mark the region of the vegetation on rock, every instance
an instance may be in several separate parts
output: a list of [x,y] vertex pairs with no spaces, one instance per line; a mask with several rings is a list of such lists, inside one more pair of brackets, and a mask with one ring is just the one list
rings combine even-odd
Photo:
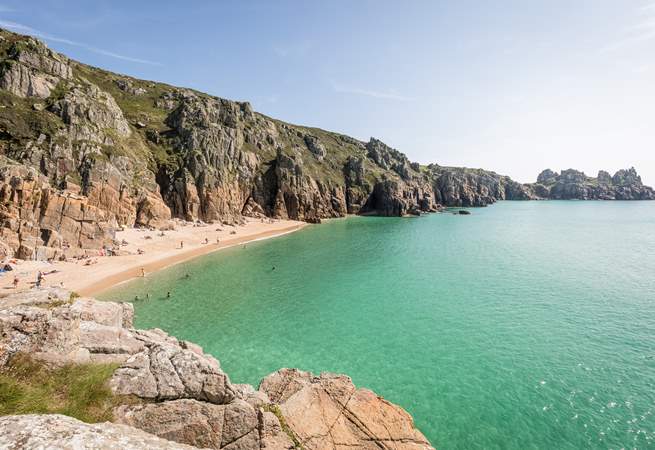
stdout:
[[106,383],[117,368],[117,364],[76,364],[70,363],[60,367],[51,367],[24,354],[17,354],[9,360],[5,366],[0,369],[0,415],[19,414],[64,414],[91,423],[111,420],[112,416],[111,412],[117,401]]
[[[349,377],[324,374],[318,375],[285,368],[266,377],[257,390],[251,385],[233,384],[216,359],[191,342],[181,341],[160,330],[139,330],[132,327],[133,310],[130,304],[97,301],[89,298],[77,298],[70,302],[71,294],[65,290],[50,288],[8,295],[0,305],[0,414],[60,413],[88,421],[110,420],[125,426],[125,434],[133,434],[135,428],[165,439],[202,448],[229,449],[311,449],[324,448],[323,443],[350,442],[354,448],[432,449],[430,443],[415,427],[409,414],[366,389],[356,388]],[[0,448],[3,444],[2,436],[16,421],[0,419]],[[34,416],[34,421],[61,422],[59,416]],[[37,439],[40,435],[15,433],[13,439]],[[88,429],[77,424],[71,427],[76,433]],[[54,433],[53,441],[68,436]]]

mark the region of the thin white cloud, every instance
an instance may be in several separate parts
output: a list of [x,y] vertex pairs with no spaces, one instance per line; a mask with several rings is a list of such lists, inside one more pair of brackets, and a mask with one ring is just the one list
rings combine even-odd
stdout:
[[408,102],[414,100],[414,98],[402,95],[392,91],[378,91],[349,86],[345,86],[334,82],[332,82],[332,87],[334,92],[339,93],[351,94],[370,97],[380,99]]
[[655,18],[650,18],[650,19],[643,21],[629,27],[628,30],[631,31],[640,32],[646,30],[646,31],[655,29]]
[[601,53],[613,52],[622,49],[627,48],[655,39],[655,3],[644,5],[636,10],[642,16],[640,21],[624,29],[623,37],[600,49]]
[[296,56],[304,56],[310,51],[312,47],[312,43],[308,41],[299,42],[285,45],[275,45],[272,49],[275,54],[281,57]]
[[641,6],[641,7],[638,8],[638,11],[644,13],[649,13],[655,11],[655,2],[651,3],[649,3]]
[[636,66],[632,71],[633,73],[638,74],[644,74],[649,72],[652,70],[653,66],[652,64],[641,64],[643,65]]
[[13,31],[30,35],[49,41],[82,48],[88,51],[117,59],[141,64],[156,65],[161,66],[161,63],[149,60],[122,55],[117,53],[92,46],[65,38],[54,36],[40,31],[23,24],[0,19],[0,27]]
[[612,52],[641,43],[649,41],[655,39],[655,28],[654,30],[634,35],[617,41],[602,48],[601,49],[601,53]]

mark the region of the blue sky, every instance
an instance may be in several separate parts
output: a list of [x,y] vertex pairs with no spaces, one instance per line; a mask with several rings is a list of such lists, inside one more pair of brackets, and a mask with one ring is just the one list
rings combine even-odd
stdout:
[[573,167],[594,175],[599,169],[614,170],[635,165],[645,181],[655,185],[655,0],[377,1],[372,0],[296,1],[87,1],[5,0],[0,5],[0,26],[28,34],[39,34],[53,48],[83,62],[133,76],[189,87],[231,99],[250,101],[258,111],[287,121],[337,131],[365,140],[373,135],[404,152],[414,161],[487,168],[523,181],[533,181],[543,167],[558,170]]

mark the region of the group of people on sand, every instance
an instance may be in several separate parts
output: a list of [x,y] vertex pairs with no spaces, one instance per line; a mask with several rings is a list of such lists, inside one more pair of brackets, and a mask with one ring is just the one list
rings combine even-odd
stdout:
[[[179,249],[184,249],[184,242],[182,239],[180,242]],[[207,237],[205,237],[204,241],[201,243],[205,244],[209,244],[209,238]],[[216,244],[219,245],[220,243],[220,239],[217,235],[216,240]]]
[[[119,252],[119,246],[128,246],[128,242],[123,238],[120,243],[116,242],[114,246],[105,245],[98,251],[97,256],[117,256]],[[83,266],[90,266],[98,263],[98,257],[94,257],[87,254],[83,254],[71,257],[74,262],[83,262]],[[57,272],[57,270],[46,272],[39,270],[36,276],[36,281],[32,284],[39,289],[44,282],[46,275]],[[20,283],[20,277],[16,274],[13,278],[12,285],[14,289],[17,289]],[[62,245],[63,249],[71,249],[70,242],[63,240]],[[193,223],[193,227],[203,227],[208,225],[200,222]],[[142,256],[146,252],[141,248],[137,248],[137,254]],[[69,261],[64,252],[59,259],[62,261]],[[205,237],[202,243],[206,245],[210,243],[209,237]],[[140,272],[142,277],[146,276],[145,268],[141,268]],[[180,240],[179,249],[184,249],[184,241]],[[220,245],[220,237],[216,235],[216,245]],[[164,231],[160,231],[157,235],[161,237],[165,236]],[[167,292],[167,298],[170,298],[170,292]],[[267,222],[273,223],[273,220],[268,219]],[[185,278],[190,278],[189,274],[186,274]],[[219,227],[216,231],[223,231]],[[230,234],[237,234],[234,230]],[[149,230],[154,232],[154,229]]]

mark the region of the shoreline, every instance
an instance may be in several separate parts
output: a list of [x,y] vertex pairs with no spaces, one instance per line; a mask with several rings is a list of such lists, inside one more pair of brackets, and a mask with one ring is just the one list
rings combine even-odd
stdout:
[[108,276],[86,287],[75,291],[82,296],[89,297],[98,295],[114,287],[128,282],[141,276],[140,270],[143,268],[147,275],[157,272],[187,261],[228,248],[243,244],[279,237],[302,229],[305,225],[296,224],[280,230],[271,230],[262,232],[252,235],[248,235],[227,240],[218,244],[208,244],[198,248],[191,249],[180,254],[167,257],[145,264],[137,268],[131,268]]
[[[13,271],[5,273],[0,279],[0,297],[14,293],[32,289],[38,270],[45,273],[44,287],[63,287],[82,296],[95,296],[116,286],[142,276],[142,270],[148,275],[183,262],[234,246],[281,236],[297,231],[308,225],[304,222],[284,220],[263,223],[250,219],[243,225],[233,227],[208,224],[197,226],[186,224],[160,235],[158,232],[132,228],[116,233],[116,241],[128,241],[121,250],[126,253],[118,256],[99,256],[88,259],[97,263],[87,265],[82,261],[51,262],[18,260]],[[11,287],[14,276],[18,276],[20,281],[18,290]],[[144,254],[138,254],[138,250],[143,250]]]

